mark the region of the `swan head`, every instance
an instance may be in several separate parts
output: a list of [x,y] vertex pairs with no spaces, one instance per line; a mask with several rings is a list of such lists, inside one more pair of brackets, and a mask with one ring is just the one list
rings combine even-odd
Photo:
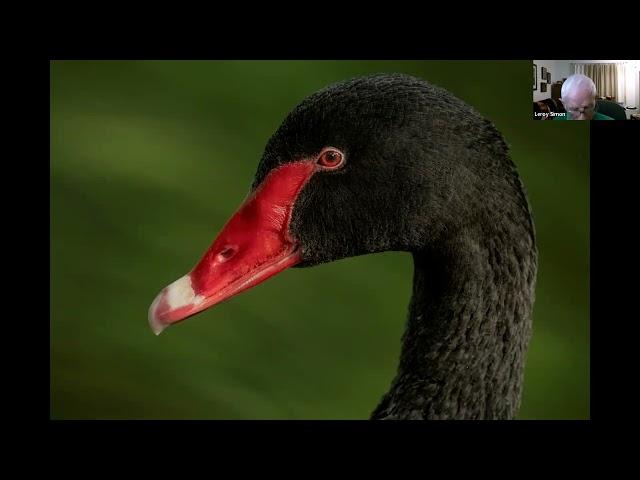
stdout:
[[493,126],[470,107],[446,91],[414,77],[398,74],[380,74],[337,83],[310,95],[291,111],[267,143],[248,196],[190,272],[161,291],[149,308],[149,323],[156,334],[173,324],[224,301],[290,267],[305,267],[348,257],[390,250],[412,251],[433,249],[458,232],[472,232],[492,222],[492,206],[512,200],[518,202],[519,183],[515,182],[506,146]]

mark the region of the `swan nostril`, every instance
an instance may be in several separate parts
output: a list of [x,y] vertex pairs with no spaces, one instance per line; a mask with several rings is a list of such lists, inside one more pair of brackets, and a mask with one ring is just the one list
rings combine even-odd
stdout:
[[226,261],[233,257],[237,252],[237,248],[233,246],[225,246],[218,254],[216,257],[217,261],[221,263]]

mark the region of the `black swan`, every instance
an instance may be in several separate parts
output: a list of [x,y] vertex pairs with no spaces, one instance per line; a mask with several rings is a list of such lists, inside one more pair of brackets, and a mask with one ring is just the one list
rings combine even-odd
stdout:
[[287,116],[265,147],[250,193],[191,272],[162,290],[149,309],[149,321],[154,333],[256,285],[290,266],[305,267],[353,256],[392,250],[412,252],[414,263],[413,289],[397,375],[370,418],[375,419],[513,419],[518,411],[522,390],[524,362],[531,334],[531,318],[537,267],[537,251],[532,215],[523,186],[502,137],[490,121],[445,90],[417,78],[402,74],[378,74],[337,83],[308,96]]

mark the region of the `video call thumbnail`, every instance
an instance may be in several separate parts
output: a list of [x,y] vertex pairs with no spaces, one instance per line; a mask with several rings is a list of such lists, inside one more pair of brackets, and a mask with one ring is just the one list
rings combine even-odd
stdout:
[[533,60],[533,119],[540,120],[639,120],[638,104],[640,100],[640,61],[636,60]]

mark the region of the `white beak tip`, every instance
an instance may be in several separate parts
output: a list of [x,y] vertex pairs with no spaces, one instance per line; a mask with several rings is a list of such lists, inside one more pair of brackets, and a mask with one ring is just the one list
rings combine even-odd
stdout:
[[[154,334],[158,335],[169,326],[177,321],[178,317],[171,318],[169,314],[177,309],[198,305],[203,301],[203,297],[196,295],[191,285],[191,279],[188,273],[162,290],[156,297],[149,308],[148,317],[149,324]],[[171,320],[166,320],[168,316]]]
[[168,325],[162,323],[156,315],[156,311],[157,307],[160,302],[162,294],[161,292],[154,300],[149,309],[148,315],[148,319],[149,325],[153,333],[157,336],[161,333]]

